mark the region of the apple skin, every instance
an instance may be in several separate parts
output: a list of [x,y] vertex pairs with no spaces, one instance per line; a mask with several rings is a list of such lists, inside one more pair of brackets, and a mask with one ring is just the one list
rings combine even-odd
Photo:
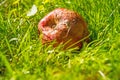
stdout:
[[[89,34],[89,33],[86,22],[84,20],[79,14],[73,11],[66,9],[62,8],[58,8],[54,10],[48,14],[42,19],[40,21],[38,25],[38,29],[39,35],[42,34],[42,42],[43,44],[47,44],[55,40],[57,42],[53,44],[54,47],[58,46],[60,43],[65,44],[64,49],[68,48],[69,46],[70,48],[70,45],[73,49],[73,47],[77,47],[81,48],[82,46],[83,41],[81,41],[80,40],[88,36]],[[85,42],[89,42],[89,37],[84,40]],[[79,40],[80,42],[78,42]],[[74,45],[72,44],[76,44]],[[71,45],[72,45],[73,45],[72,47]],[[79,43],[76,43],[77,42]]]

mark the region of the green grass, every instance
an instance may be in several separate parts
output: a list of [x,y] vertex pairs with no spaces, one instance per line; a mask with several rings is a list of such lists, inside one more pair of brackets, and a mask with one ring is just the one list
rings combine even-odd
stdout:
[[[0,80],[120,80],[120,1],[118,0],[43,0],[45,1],[39,0],[0,0]],[[39,20],[52,10],[59,7],[61,7],[76,11],[84,17],[88,24],[89,32],[90,30],[91,36],[90,34],[91,41],[88,45],[84,44],[83,48],[79,51],[77,51],[73,49],[65,50],[61,50],[60,46],[53,50],[52,45],[48,46],[42,45],[39,39],[37,27]],[[33,16],[27,17],[26,15],[28,11],[29,11],[33,4],[34,4],[38,7],[38,12]]]

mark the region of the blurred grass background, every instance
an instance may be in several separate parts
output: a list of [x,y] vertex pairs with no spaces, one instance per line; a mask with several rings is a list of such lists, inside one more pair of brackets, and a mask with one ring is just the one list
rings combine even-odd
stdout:
[[[118,0],[33,0],[35,1],[29,0],[0,0],[0,80],[55,80],[120,80],[120,1]],[[84,44],[83,48],[79,51],[73,50],[75,49],[64,50],[64,51],[59,48],[59,47],[53,50],[52,45],[48,46],[42,45],[39,39],[38,34],[37,25],[41,18],[42,18],[48,13],[56,8],[60,8],[59,7],[65,8],[76,11],[77,12],[82,15],[88,24],[89,32],[90,30],[91,36],[90,34],[91,41],[88,45]],[[37,13],[33,16],[27,16],[28,11],[30,11],[30,10],[33,5],[36,5],[37,9]]]

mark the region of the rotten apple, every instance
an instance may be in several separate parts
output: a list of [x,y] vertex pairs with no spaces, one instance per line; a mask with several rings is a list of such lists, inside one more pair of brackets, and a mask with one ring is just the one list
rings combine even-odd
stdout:
[[[55,40],[56,42],[52,45],[56,47],[57,46],[61,43],[61,44],[65,44],[64,49],[68,48],[69,47],[77,47],[81,48],[82,46],[83,41],[84,41],[88,42],[89,40],[89,36],[88,38],[89,33],[86,22],[85,21],[79,14],[73,11],[66,9],[62,8],[58,8],[54,10],[48,14],[42,19],[40,21],[38,25],[38,28],[39,34],[42,34],[42,42],[43,44],[50,43],[50,42]],[[84,38],[85,38],[84,40],[80,40]]]

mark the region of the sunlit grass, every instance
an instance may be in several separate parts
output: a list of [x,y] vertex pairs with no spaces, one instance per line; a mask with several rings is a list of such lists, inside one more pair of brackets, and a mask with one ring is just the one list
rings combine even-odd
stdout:
[[[39,0],[0,0],[0,80],[55,80],[119,80],[120,78],[120,23],[120,1],[118,0],[70,0],[43,0],[45,1]],[[37,25],[41,18],[43,17],[52,10],[59,7],[61,7],[76,11],[77,12],[82,15],[88,24],[88,27],[91,34],[90,35],[91,42],[88,44],[84,44],[81,50],[70,49],[66,50],[61,50],[62,46],[61,45],[56,48],[53,48],[52,45],[47,46],[41,44],[40,38],[38,35]],[[27,16],[28,11],[29,12],[33,5],[36,5],[37,9],[37,13],[33,15],[29,16]]]

